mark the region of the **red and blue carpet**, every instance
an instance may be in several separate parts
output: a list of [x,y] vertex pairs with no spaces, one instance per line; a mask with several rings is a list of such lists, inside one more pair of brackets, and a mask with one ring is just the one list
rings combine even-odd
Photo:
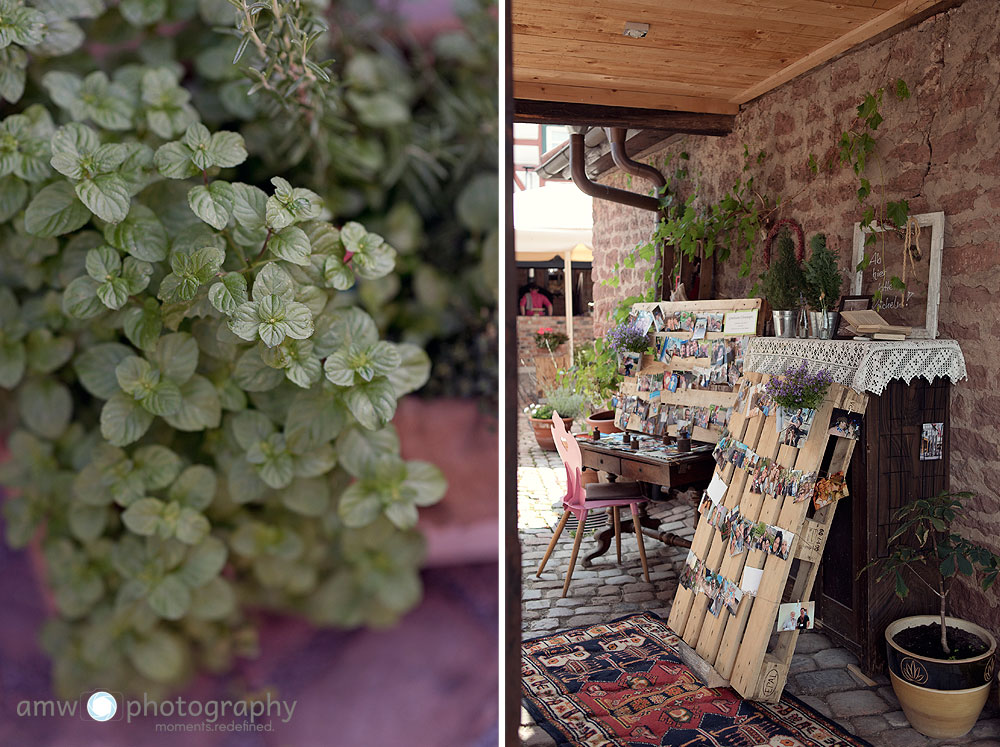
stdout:
[[605,624],[587,626],[524,641],[522,664],[523,702],[539,726],[549,733],[560,747],[696,747],[872,747],[786,692],[777,705],[746,701],[730,688],[711,689],[702,684],[676,654],[677,638],[662,619],[650,613],[640,613]]

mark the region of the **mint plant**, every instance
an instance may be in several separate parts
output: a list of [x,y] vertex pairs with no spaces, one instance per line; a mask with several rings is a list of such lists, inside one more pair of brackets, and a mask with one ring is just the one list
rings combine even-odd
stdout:
[[[261,171],[241,132],[208,124],[218,117],[217,103],[247,97],[232,59],[198,57],[199,78],[187,79],[171,52],[182,43],[154,24],[187,22],[193,39],[226,38],[206,28],[227,14],[206,1],[199,21],[194,5],[124,1],[107,12],[101,2],[23,4],[0,0],[0,94],[12,105],[0,123],[0,385],[12,422],[0,482],[9,489],[3,507],[7,542],[16,548],[38,543],[55,614],[41,634],[61,693],[78,693],[92,686],[154,693],[174,689],[200,668],[220,672],[256,650],[253,609],[264,608],[304,615],[320,625],[389,625],[420,598],[418,508],[440,500],[446,486],[433,464],[402,460],[392,420],[398,399],[427,382],[431,360],[416,343],[387,341],[352,289],[359,281],[384,281],[394,270],[397,252],[382,236],[334,215],[329,199],[297,181]],[[131,33],[122,18],[144,42],[95,59],[84,44]],[[257,110],[253,98],[233,105],[250,119]]]

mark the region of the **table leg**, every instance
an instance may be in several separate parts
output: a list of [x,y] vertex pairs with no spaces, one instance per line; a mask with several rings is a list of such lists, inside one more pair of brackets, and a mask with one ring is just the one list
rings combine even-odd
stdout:
[[[669,546],[688,548],[692,547],[690,541],[673,533],[659,531],[659,521],[649,516],[645,503],[639,505],[638,512],[639,525],[642,527],[644,535],[657,540]],[[608,508],[609,526],[595,534],[596,549],[583,557],[581,564],[585,569],[591,567],[593,560],[607,553],[611,546],[612,539],[616,537],[613,509]],[[620,531],[617,536],[628,533],[634,533],[634,517],[620,520]]]

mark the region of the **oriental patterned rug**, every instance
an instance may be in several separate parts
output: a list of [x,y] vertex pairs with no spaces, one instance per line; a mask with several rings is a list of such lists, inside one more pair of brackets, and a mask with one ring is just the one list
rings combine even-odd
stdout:
[[702,684],[676,654],[677,638],[660,617],[644,612],[606,623],[578,628],[524,641],[522,663],[523,702],[537,724],[552,736],[560,747],[701,747],[872,747],[868,744],[787,693],[777,705],[746,701],[730,688],[711,689]]

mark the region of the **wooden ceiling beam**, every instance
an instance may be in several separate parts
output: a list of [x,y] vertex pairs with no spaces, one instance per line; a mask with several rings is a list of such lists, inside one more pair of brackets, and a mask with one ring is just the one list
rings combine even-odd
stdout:
[[736,115],[740,108],[721,97],[707,94],[700,96],[622,88],[608,82],[580,85],[514,80],[513,95],[515,99],[594,105],[632,109],[658,110],[706,114]]
[[679,133],[720,136],[729,134],[733,128],[735,117],[731,115],[713,114],[573,103],[515,98],[513,120],[524,123],[626,128],[664,131],[668,133]]

